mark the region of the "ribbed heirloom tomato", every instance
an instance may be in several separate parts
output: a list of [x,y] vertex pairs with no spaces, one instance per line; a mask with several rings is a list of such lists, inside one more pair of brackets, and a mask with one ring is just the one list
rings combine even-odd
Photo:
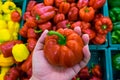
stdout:
[[48,60],[48,62],[55,66],[68,67],[74,66],[76,64],[80,62],[83,58],[83,54],[82,49],[84,45],[82,38],[75,32],[71,29],[66,28],[64,29],[61,28],[56,31],[50,31],[49,30],[48,35],[45,39],[44,51],[46,59]]

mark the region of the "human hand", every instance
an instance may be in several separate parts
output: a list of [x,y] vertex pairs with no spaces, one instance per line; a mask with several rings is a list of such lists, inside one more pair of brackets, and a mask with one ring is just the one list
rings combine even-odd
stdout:
[[89,41],[89,38],[87,34],[84,34],[82,35],[81,31],[80,27],[75,27],[74,31],[78,33],[81,37],[82,36],[83,41],[84,41],[85,45],[83,48],[84,58],[79,64],[77,64],[74,66],[70,68],[65,68],[55,67],[48,63],[47,59],[44,56],[43,48],[44,42],[44,40],[48,32],[48,30],[46,30],[44,31],[39,39],[33,52],[32,63],[32,68],[33,66],[32,70],[33,74],[30,80],[49,80],[47,79],[52,80],[69,80],[73,78],[79,71],[82,68],[86,66],[90,58],[90,53],[88,45]]

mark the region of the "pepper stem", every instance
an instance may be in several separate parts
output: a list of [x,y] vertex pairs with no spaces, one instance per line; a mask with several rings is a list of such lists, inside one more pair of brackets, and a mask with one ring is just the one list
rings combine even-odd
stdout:
[[13,7],[11,6],[8,7],[10,8],[8,9],[13,10]]
[[36,15],[36,20],[40,20],[40,16],[38,15]]
[[59,37],[58,42],[58,44],[63,45],[67,44],[66,43],[66,39],[65,36],[64,36],[58,32],[54,31],[50,31],[49,30],[48,35],[55,35]]
[[69,24],[65,25],[68,27],[66,28],[70,28],[71,25]]
[[88,8],[86,6],[85,11],[85,12],[89,12]]
[[80,80],[80,78],[75,79],[78,80]]
[[43,31],[41,30],[34,30],[36,34],[37,33],[41,33]]
[[107,25],[102,25],[102,29],[104,30],[107,29]]

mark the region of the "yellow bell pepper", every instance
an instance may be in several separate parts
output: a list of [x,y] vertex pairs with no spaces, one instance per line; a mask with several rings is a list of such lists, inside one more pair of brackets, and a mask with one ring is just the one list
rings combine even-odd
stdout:
[[6,1],[2,6],[2,11],[5,13],[10,13],[16,9],[16,4],[14,2],[10,1]]
[[8,21],[12,20],[11,19],[11,14],[4,14],[3,16],[3,20]]
[[18,33],[15,32],[11,35],[13,36],[13,40],[18,40]]
[[12,20],[10,21],[8,21],[8,29],[10,32],[11,33],[15,32],[19,32],[20,26],[21,25],[17,22],[13,22]]
[[29,52],[26,46],[24,45],[26,44],[16,44],[14,47],[13,45],[12,52],[14,58],[17,62],[21,62],[27,59],[29,55]]
[[3,20],[3,16],[4,15],[0,14],[0,20]]
[[7,29],[7,22],[3,20],[0,20],[0,30],[3,29]]
[[20,24],[18,22],[8,21],[8,29],[11,35],[11,40],[17,40],[18,38],[18,33],[20,28]]
[[8,67],[13,65],[15,62],[13,57],[12,56],[10,57],[5,58],[1,52],[0,57],[0,66],[4,67]]
[[0,76],[0,80],[4,80],[4,77],[6,73],[7,73],[10,68],[11,67],[1,67],[0,71],[1,69]]
[[5,41],[10,41],[11,40],[11,36],[9,30],[7,29],[0,29],[0,43],[7,42]]
[[1,9],[2,5],[2,2],[0,0],[0,14],[2,14],[2,7]]

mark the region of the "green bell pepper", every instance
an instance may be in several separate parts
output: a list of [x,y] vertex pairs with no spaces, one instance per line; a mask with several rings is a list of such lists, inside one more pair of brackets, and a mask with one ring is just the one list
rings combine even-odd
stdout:
[[108,0],[108,3],[110,7],[120,7],[120,0]]
[[112,64],[114,69],[120,70],[120,53],[113,55],[112,60]]
[[113,22],[120,21],[120,8],[116,7],[112,8],[109,10],[109,15],[112,21]]
[[120,30],[120,22],[116,22],[114,23],[113,24],[113,30],[115,31],[116,30]]

